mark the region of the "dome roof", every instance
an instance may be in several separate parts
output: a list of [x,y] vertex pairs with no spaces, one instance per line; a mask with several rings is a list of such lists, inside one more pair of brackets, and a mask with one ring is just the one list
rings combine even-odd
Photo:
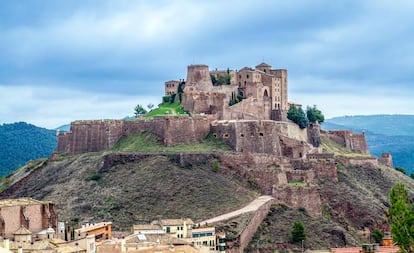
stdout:
[[50,228],[46,229],[46,233],[51,234],[51,233],[55,233],[55,230],[53,228],[49,227]]

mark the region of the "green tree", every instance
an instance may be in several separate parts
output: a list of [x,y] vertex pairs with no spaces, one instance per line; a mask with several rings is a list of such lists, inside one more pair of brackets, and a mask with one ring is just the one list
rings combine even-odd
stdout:
[[377,228],[375,228],[372,234],[372,236],[375,242],[377,243],[381,243],[382,240],[384,236],[383,232]]
[[297,221],[295,222],[294,222],[291,233],[292,237],[292,241],[295,242],[301,242],[302,240],[306,240],[306,234],[305,230],[304,225],[301,221]]
[[298,107],[294,105],[290,105],[290,107],[287,113],[287,118],[291,120],[295,123],[301,128],[305,128],[309,125],[309,121],[301,107],[298,108]]
[[403,183],[398,183],[396,186],[391,188],[390,197],[390,207],[388,211],[389,216],[391,225],[391,230],[393,237],[394,241],[398,244],[402,252],[414,252],[414,218],[413,205],[409,202],[408,193]]
[[411,173],[410,176],[413,180],[414,178],[414,173]]
[[140,117],[139,116],[144,114],[148,112],[139,104],[134,108],[134,113],[136,117]]
[[290,121],[291,120],[296,123],[299,119],[300,118],[300,114],[298,109],[296,105],[291,104],[287,113],[287,117]]
[[309,123],[313,124],[317,122],[320,123],[324,122],[324,116],[320,110],[318,109],[317,108],[315,104],[313,107],[307,106],[306,114],[309,121]]

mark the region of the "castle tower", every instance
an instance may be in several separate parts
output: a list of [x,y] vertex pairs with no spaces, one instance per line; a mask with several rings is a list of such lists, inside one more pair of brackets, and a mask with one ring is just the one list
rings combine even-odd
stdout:
[[271,70],[271,66],[266,63],[262,62],[262,63],[256,66],[255,69],[258,70],[262,71],[262,72],[270,74]]
[[188,66],[187,77],[186,86],[184,92],[184,93],[194,91],[209,91],[213,88],[212,81],[210,75],[210,73],[207,65],[190,65]]

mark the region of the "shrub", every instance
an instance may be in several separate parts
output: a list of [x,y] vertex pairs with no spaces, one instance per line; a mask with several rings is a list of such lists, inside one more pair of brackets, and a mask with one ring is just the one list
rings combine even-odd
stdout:
[[99,173],[97,172],[95,173],[91,176],[87,178],[87,181],[93,180],[94,181],[99,181],[102,177],[103,176]]
[[376,243],[381,243],[382,239],[383,239],[384,235],[381,230],[380,230],[377,228],[375,228],[372,234],[372,236]]
[[304,226],[302,222],[301,221],[297,221],[295,222],[294,222],[291,233],[292,237],[292,241],[295,242],[301,242],[301,241],[306,239],[306,234]]
[[220,169],[220,165],[218,160],[214,160],[213,165],[213,171],[217,173]]

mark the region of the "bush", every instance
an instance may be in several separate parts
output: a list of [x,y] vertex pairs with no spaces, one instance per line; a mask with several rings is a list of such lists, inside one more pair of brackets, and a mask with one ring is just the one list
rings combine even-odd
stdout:
[[94,181],[99,181],[102,177],[103,176],[99,173],[97,172],[91,176],[87,178],[87,181],[93,180]]
[[381,243],[382,239],[383,239],[384,235],[381,230],[380,230],[377,228],[375,228],[372,234],[372,236],[376,243]]
[[213,171],[217,173],[220,169],[220,165],[218,160],[214,160],[213,165]]
[[292,237],[292,241],[295,242],[301,242],[301,241],[306,239],[306,234],[304,226],[302,222],[301,221],[297,221],[295,222],[294,222],[291,233]]

